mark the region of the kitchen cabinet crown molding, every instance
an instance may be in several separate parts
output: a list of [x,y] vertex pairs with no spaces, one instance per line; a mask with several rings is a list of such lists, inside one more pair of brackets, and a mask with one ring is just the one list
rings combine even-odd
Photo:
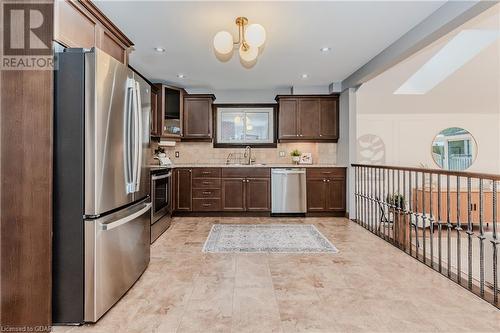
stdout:
[[195,98],[203,98],[212,99],[213,102],[216,98],[214,94],[189,94],[185,93],[187,94],[183,97],[186,99]]
[[320,94],[314,95],[316,94],[306,95],[276,95],[275,99],[278,103],[280,99],[291,99],[310,98],[339,98],[340,95],[337,93],[333,93],[335,94]]
[[[76,1],[86,8],[100,23],[114,34],[126,47],[130,47],[134,45],[134,44],[115,24],[111,21],[106,16],[92,1],[88,0],[78,0]],[[70,1],[73,2],[75,1]]]

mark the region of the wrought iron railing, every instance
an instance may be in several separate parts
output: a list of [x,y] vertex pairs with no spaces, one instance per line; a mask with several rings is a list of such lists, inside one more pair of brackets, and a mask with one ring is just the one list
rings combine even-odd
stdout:
[[498,273],[499,261],[500,236],[497,231],[500,218],[498,203],[500,184],[500,175],[401,167],[353,164],[355,175],[355,221],[359,224],[430,267],[500,308],[499,298],[500,290]]

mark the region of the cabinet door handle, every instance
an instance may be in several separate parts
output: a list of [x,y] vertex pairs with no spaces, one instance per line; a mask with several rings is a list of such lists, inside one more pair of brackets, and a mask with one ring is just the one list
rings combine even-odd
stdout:
[[209,185],[212,183],[208,181],[203,181],[205,182],[201,182],[205,185]]
[[202,193],[202,194],[207,195],[211,194],[213,193],[209,191],[205,191],[203,192]]
[[203,171],[202,174],[207,175],[211,173],[208,171]]
[[203,207],[209,207],[212,205],[210,204],[202,204]]
[[323,182],[326,182],[326,179],[323,179]]
[[328,184],[330,181],[331,180],[327,180]]

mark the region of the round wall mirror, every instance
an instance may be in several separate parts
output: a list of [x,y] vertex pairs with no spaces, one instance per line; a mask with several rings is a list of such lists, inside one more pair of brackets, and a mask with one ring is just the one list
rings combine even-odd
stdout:
[[434,139],[432,145],[432,155],[434,160],[438,166],[445,170],[460,171],[468,169],[473,163],[476,158],[477,152],[477,144],[473,136],[465,129],[457,127],[450,127],[439,132]]

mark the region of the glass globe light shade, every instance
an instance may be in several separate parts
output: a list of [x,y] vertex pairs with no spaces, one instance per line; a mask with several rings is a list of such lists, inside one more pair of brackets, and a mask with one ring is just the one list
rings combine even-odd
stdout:
[[241,59],[246,62],[251,62],[255,60],[257,58],[258,54],[258,48],[254,47],[248,47],[245,51],[243,44],[240,47],[239,52]]
[[245,34],[245,41],[251,46],[257,48],[263,45],[266,39],[266,32],[263,26],[259,24],[251,24],[246,27]]
[[229,32],[225,31],[219,31],[215,36],[213,42],[214,47],[217,52],[221,54],[227,54],[231,52],[233,48],[233,38],[231,34]]

